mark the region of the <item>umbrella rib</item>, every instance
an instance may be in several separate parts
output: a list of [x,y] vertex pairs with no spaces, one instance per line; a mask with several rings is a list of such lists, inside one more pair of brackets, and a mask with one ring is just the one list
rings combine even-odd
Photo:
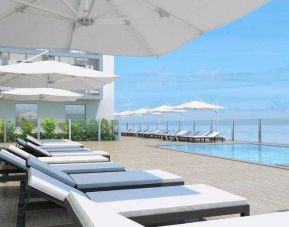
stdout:
[[[159,55],[155,50],[149,43],[141,33],[136,29],[134,25],[132,25],[131,21],[127,20],[125,20],[125,25],[129,27],[133,34],[135,34],[136,38],[140,41],[145,44],[146,49],[154,55],[156,56],[160,56]],[[112,1],[108,1],[109,4],[119,15],[120,16],[125,18],[126,16],[122,11],[114,6],[111,2]]]
[[[70,37],[68,43],[68,48],[69,50],[72,46],[73,39],[74,31],[80,27],[82,26],[79,24],[78,23],[78,27],[76,22],[75,21],[72,25]],[[78,11],[80,6],[80,1],[78,5]]]
[[24,2],[20,0],[9,0],[16,3],[21,4],[25,6],[28,6],[37,10],[45,12],[49,14],[50,14],[60,17],[68,19],[74,21],[79,18],[70,17],[72,16],[65,15],[56,11],[50,10],[46,8],[36,5],[32,3]]
[[80,18],[81,16],[77,10],[69,3],[65,0],[60,0],[62,1],[64,5],[66,5],[68,9],[70,9],[71,12],[76,16],[78,17],[76,18]]
[[[21,6],[11,9],[11,11],[7,13],[2,16],[0,16],[0,23],[5,21],[6,20],[10,17],[18,13],[23,13],[25,9],[25,5],[24,8],[22,4]],[[39,0],[33,0],[29,3],[34,3]]]
[[196,26],[195,26],[180,18],[175,15],[169,11],[163,9],[151,3],[146,0],[139,0],[137,1],[144,3],[142,4],[150,8],[155,10],[157,12],[159,10],[160,10],[164,11],[167,15],[167,17],[172,19],[178,22],[179,23],[180,23],[189,27],[192,29],[196,30],[201,34],[202,34],[206,31],[204,31]]

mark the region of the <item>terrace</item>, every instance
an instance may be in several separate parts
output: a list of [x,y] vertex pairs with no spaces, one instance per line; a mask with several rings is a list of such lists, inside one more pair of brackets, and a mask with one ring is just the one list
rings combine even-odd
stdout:
[[[85,146],[98,150],[105,150],[111,153],[112,161],[121,163],[129,169],[160,169],[174,173],[184,177],[186,184],[207,184],[248,198],[252,215],[272,212],[287,209],[289,208],[289,199],[288,195],[289,183],[288,179],[289,175],[289,171],[284,169],[222,159],[194,154],[185,153],[168,150],[164,150],[154,147],[154,145],[168,144],[161,140],[126,137],[122,137],[119,141],[93,142],[83,142]],[[0,207],[1,212],[0,217],[2,226],[14,226],[16,219],[18,188],[18,184],[14,182],[0,184]],[[65,210],[60,208],[29,211],[26,218],[26,226],[46,226],[61,225],[73,222]],[[1,144],[2,147],[8,144]]]

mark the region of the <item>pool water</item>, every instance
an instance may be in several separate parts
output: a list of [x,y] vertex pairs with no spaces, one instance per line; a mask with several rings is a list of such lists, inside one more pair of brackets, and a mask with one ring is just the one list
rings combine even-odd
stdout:
[[262,145],[252,144],[191,144],[187,145],[169,145],[159,146],[161,148],[179,151],[199,154],[211,156],[231,159],[251,162],[263,164],[276,165],[284,165],[289,164],[289,147],[281,146]]

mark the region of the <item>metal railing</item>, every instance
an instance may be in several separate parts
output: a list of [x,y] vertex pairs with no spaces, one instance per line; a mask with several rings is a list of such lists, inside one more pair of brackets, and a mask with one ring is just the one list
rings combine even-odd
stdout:
[[156,129],[175,131],[187,130],[196,132],[219,131],[226,140],[235,141],[244,141],[260,143],[266,143],[289,144],[289,118],[264,118],[260,119],[237,119],[211,120],[207,120],[167,121],[128,121],[120,120],[120,126],[121,130],[128,129],[133,129],[152,130]]

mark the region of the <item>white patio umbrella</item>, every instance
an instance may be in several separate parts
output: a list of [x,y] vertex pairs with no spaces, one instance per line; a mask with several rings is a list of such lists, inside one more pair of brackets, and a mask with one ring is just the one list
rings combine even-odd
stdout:
[[1,0],[0,15],[0,43],[2,47],[34,48],[47,49],[71,49],[104,54],[117,55],[150,56],[160,56],[182,46],[193,39],[203,34],[226,24],[243,16],[265,4],[269,0],[216,0],[212,1],[196,0],[115,0],[52,0],[48,1],[30,0]]
[[135,116],[139,116],[146,115],[150,113],[150,110],[146,108],[141,108],[139,109],[138,109],[134,111],[133,112],[134,117]]
[[189,102],[179,105],[176,106],[172,109],[179,110],[218,110],[223,109],[223,107],[207,103],[196,100]]
[[[161,105],[161,106],[154,108],[150,110],[150,113],[154,114],[158,114],[175,113],[183,113],[187,111],[185,110],[175,110],[173,106],[165,105]],[[157,128],[156,126],[157,130],[158,129],[160,122],[160,116],[158,116]]]
[[0,86],[6,87],[23,88],[32,88],[43,87],[63,89],[72,90],[81,90],[96,89],[101,87],[116,80],[118,76],[94,70],[55,61],[39,61],[39,62],[16,64],[4,66],[0,66]]
[[0,99],[7,100],[28,101],[43,101],[60,102],[69,101],[67,102],[72,102],[82,97],[82,95],[80,94],[65,90],[48,88],[20,88],[18,89],[14,89],[6,91],[0,92]]
[[157,107],[150,110],[150,113],[161,113],[159,114],[166,113],[179,113],[187,111],[185,110],[177,110],[173,108],[175,107],[167,105],[163,105],[158,107]]
[[[188,102],[174,107],[175,110],[209,110],[215,110],[216,112],[216,117],[217,129],[218,127],[218,110],[225,108],[220,106],[207,103],[196,100],[193,101],[189,102]],[[211,132],[212,130],[212,123],[211,125]]]
[[133,115],[133,111],[124,111],[122,112],[113,114],[116,116],[123,117],[133,116],[131,115]]

